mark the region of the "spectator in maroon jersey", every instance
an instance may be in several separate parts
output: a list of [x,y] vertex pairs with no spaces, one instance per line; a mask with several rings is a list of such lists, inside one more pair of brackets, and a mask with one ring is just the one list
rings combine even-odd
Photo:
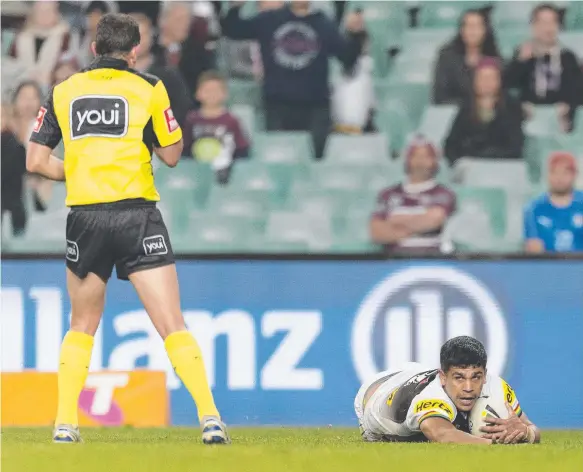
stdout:
[[159,34],[157,40],[158,49],[156,53],[161,55],[166,65],[177,67],[183,76],[191,94],[195,93],[199,77],[202,72],[215,68],[215,53],[213,43],[214,39],[210,35],[207,18],[192,15],[192,4],[188,2],[172,1],[163,4],[159,22]]
[[436,182],[435,177],[439,167],[439,153],[435,146],[422,136],[417,136],[407,149],[405,161],[406,171],[406,181],[384,190],[378,196],[377,207],[371,218],[370,227],[370,236],[372,241],[383,246],[389,253],[414,253],[421,254],[447,252],[449,244],[443,237],[443,231],[446,223],[456,209],[456,196],[451,190]]
[[77,36],[71,33],[69,25],[62,18],[59,11],[59,2],[49,1],[38,1],[33,4],[24,29],[16,35],[15,39],[8,53],[17,60],[18,66],[22,68],[23,73],[20,79],[28,78],[36,81],[44,91],[48,91],[52,83],[52,74],[63,53],[76,49],[79,41]]
[[241,128],[239,120],[227,110],[225,104],[228,92],[226,82],[220,74],[214,71],[207,71],[200,76],[196,97],[201,104],[200,109],[189,113],[183,128],[184,145],[185,153],[189,153],[199,161],[210,163],[214,169],[219,183],[227,184],[234,159],[248,156],[249,143]]

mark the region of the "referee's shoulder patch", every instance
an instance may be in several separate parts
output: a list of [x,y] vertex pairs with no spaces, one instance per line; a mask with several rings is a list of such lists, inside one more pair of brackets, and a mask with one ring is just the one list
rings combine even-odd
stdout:
[[146,73],[140,72],[134,69],[128,69],[128,71],[135,75],[136,75],[149,83],[150,85],[155,86],[161,79],[158,77],[154,75]]

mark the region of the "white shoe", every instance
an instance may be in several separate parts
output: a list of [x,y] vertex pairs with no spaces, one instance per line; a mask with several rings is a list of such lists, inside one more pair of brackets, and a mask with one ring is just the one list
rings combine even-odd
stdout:
[[221,420],[216,417],[207,417],[203,419],[202,432],[202,439],[203,443],[208,445],[219,444],[230,444],[231,442],[230,438],[227,431],[226,426]]
[[78,443],[83,442],[80,435],[79,428],[71,425],[59,425],[55,427],[53,435],[53,443]]

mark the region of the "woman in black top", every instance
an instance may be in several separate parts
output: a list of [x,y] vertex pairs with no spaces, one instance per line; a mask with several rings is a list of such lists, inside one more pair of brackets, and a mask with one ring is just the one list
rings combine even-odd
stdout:
[[461,16],[458,32],[455,38],[441,49],[435,71],[433,91],[433,104],[458,104],[465,98],[471,95],[474,70],[476,66],[483,57],[500,57],[493,32],[487,16],[481,10],[468,10]]
[[524,138],[522,127],[522,111],[520,103],[515,99],[505,94],[501,86],[501,73],[499,60],[493,58],[483,58],[477,66],[474,79],[474,92],[472,98],[463,103],[454,121],[445,145],[445,152],[448,159],[452,162],[462,157],[507,158],[518,158],[522,157]]

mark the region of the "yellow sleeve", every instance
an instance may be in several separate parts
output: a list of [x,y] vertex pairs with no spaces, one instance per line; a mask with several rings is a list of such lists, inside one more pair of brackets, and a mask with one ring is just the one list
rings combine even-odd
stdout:
[[156,146],[161,147],[169,146],[178,142],[182,137],[182,131],[173,113],[170,103],[167,91],[162,81],[158,81],[154,88],[151,105],[151,110],[153,127],[157,140]]

